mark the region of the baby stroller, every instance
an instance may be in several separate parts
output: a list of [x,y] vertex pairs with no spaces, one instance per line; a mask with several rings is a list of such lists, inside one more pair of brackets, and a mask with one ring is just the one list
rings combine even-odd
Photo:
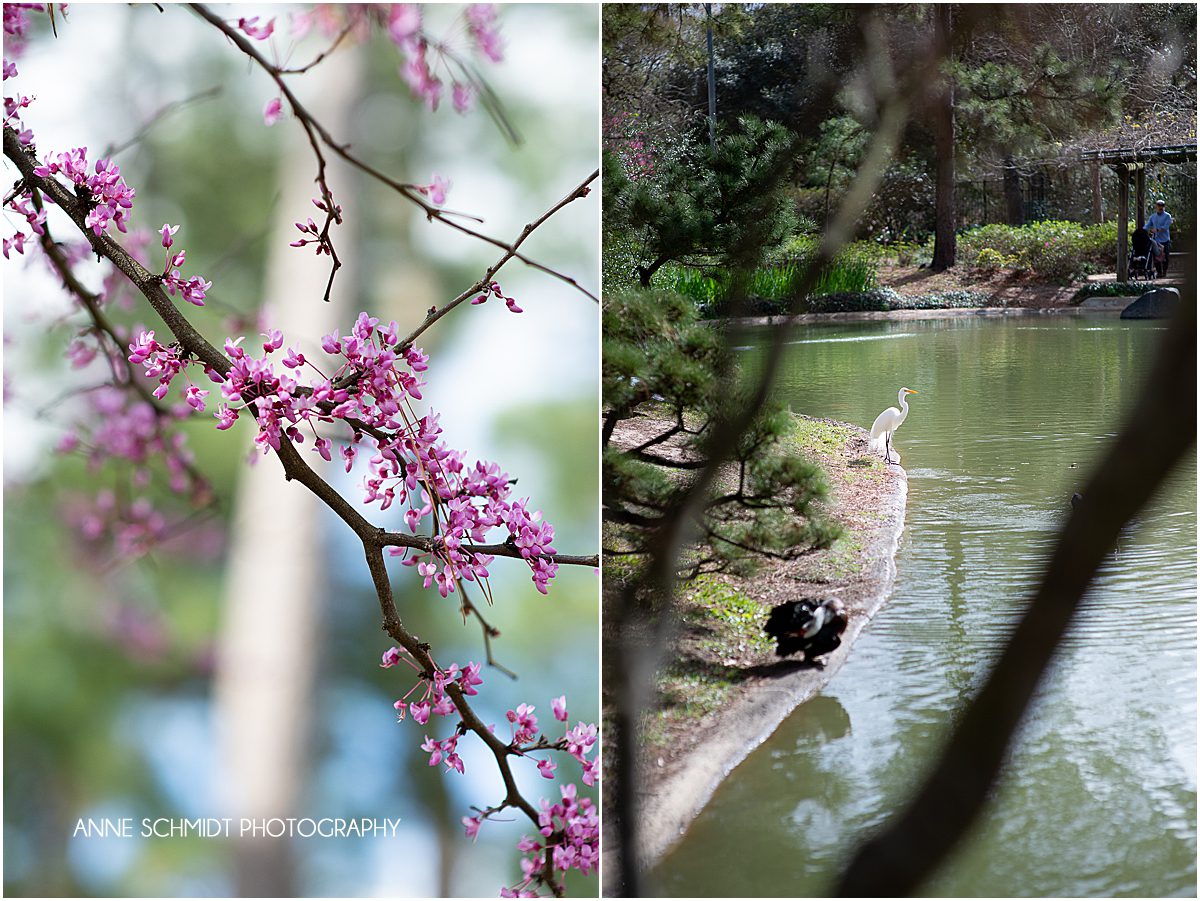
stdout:
[[1156,269],[1155,260],[1160,251],[1160,247],[1149,235],[1145,229],[1140,227],[1133,232],[1131,239],[1131,249],[1129,259],[1129,278],[1133,280],[1152,280],[1156,278]]

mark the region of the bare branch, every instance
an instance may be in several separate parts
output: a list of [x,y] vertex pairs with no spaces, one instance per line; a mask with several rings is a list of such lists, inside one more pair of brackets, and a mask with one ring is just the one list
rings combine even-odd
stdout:
[[[527,228],[516,242],[510,244],[455,221],[455,214],[443,210],[424,199],[415,185],[398,181],[368,164],[350,152],[350,145],[338,143],[298,100],[285,81],[283,70],[268,61],[243,35],[202,4],[189,4],[190,8],[220,31],[273,79],[304,129],[318,162],[318,181],[323,187],[326,161],[321,144],[351,165],[419,206],[429,220],[436,220],[454,229],[505,251],[507,259],[513,258],[563,281],[598,303],[598,298],[579,284],[577,280],[518,252],[517,247],[547,216]],[[598,176],[598,172],[584,184]]]

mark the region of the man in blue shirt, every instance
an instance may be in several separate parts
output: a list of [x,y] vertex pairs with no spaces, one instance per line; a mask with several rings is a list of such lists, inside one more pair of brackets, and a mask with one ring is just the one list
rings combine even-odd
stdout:
[[1173,221],[1173,217],[1165,211],[1165,201],[1161,199],[1156,201],[1156,211],[1148,217],[1144,226],[1150,237],[1162,246],[1163,251],[1161,260],[1155,258],[1155,263],[1159,279],[1165,276],[1170,250],[1170,227]]

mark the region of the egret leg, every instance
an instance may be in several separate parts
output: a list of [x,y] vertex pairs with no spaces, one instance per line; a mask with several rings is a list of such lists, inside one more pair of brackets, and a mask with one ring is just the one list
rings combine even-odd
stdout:
[[895,465],[890,458],[890,432],[885,434],[885,462],[889,464]]

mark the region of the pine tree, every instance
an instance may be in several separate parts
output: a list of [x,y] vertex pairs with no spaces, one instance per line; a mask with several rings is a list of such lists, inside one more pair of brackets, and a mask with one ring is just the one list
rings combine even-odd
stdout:
[[796,167],[796,139],[783,127],[748,117],[739,120],[735,129],[720,129],[715,149],[709,146],[706,135],[689,139],[684,146],[656,161],[653,177],[629,178],[615,152],[605,153],[604,176],[605,231],[625,233],[635,241],[636,275],[641,287],[649,287],[656,272],[666,263],[700,256],[721,257],[737,266],[752,266],[764,252],[788,238],[795,225],[794,210],[783,189]]
[[[631,289],[606,298],[604,316],[603,381],[604,403],[604,515],[610,552],[634,557],[652,552],[655,533],[678,493],[686,488],[689,473],[705,465],[714,428],[748,400],[723,337],[708,323],[701,323],[690,300],[672,292]],[[738,440],[734,454],[693,530],[701,540],[685,566],[688,575],[745,564],[758,557],[789,558],[830,543],[840,531],[820,510],[817,503],[827,494],[823,474],[789,445],[793,416],[777,405],[768,403]]]

